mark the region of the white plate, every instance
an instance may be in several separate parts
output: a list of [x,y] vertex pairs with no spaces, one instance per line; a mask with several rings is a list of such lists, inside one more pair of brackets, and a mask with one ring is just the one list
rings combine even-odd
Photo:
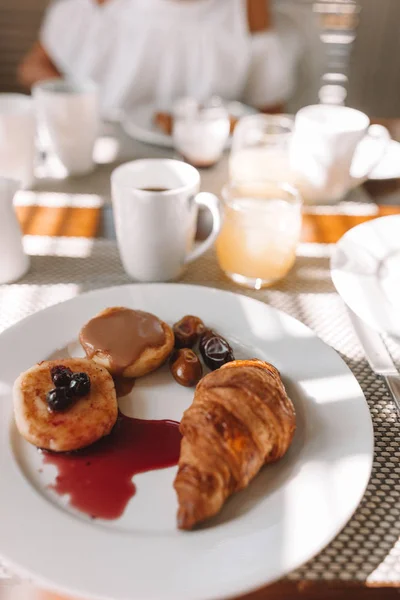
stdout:
[[[37,313],[0,335],[0,474],[0,554],[9,564],[23,573],[35,576],[43,585],[81,597],[98,597],[119,600],[208,600],[233,596],[276,580],[320,551],[341,529],[359,504],[370,476],[373,452],[373,435],[369,411],[358,383],[340,357],[301,323],[253,299],[203,287],[159,284],[116,287],[89,293]],[[259,357],[273,362],[280,370],[296,408],[298,426],[294,441],[286,457],[274,465],[264,468],[248,488],[228,501],[219,516],[197,531],[178,532],[175,523],[176,501],[172,486],[176,467],[135,476],[137,491],[122,518],[111,522],[94,521],[70,509],[67,504],[46,487],[55,475],[41,464],[41,455],[18,435],[12,419],[11,387],[18,374],[36,362],[52,355],[75,340],[81,326],[101,309],[113,305],[123,305],[153,312],[170,323],[189,313],[197,315],[231,341],[238,357]],[[141,418],[163,418],[180,419],[183,410],[191,403],[193,392],[176,384],[166,368],[137,382],[130,399],[122,401],[123,412]]]
[[[174,148],[172,136],[166,134],[161,131],[154,122],[154,117],[156,110],[155,106],[149,104],[138,106],[126,114],[121,116],[121,124],[126,133],[132,138],[142,142],[158,146],[170,148]],[[228,111],[235,116],[239,117],[251,114],[256,114],[257,112],[254,108],[238,102],[227,103]],[[228,145],[231,143],[229,139]]]
[[400,338],[400,215],[394,215],[372,220],[354,227],[343,236],[336,245],[331,260],[331,272],[333,282],[338,292],[349,307],[360,317],[372,327]]

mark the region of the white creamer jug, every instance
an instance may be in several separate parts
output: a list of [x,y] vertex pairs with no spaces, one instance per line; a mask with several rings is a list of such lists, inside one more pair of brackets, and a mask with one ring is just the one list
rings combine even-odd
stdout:
[[0,284],[10,283],[19,279],[27,272],[30,263],[29,258],[24,251],[22,241],[22,235],[19,223],[14,208],[13,199],[20,186],[19,182],[15,180],[0,177],[0,280]]

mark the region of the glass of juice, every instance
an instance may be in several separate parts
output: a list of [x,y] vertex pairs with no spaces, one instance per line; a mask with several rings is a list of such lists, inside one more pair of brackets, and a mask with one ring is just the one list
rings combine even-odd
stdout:
[[301,231],[302,215],[302,200],[296,189],[288,184],[271,181],[244,184],[238,183],[227,184],[222,191],[224,214],[224,221],[216,246],[219,264],[225,275],[238,284],[253,289],[268,287],[284,277],[292,267],[296,258],[296,251]]
[[230,180],[244,183],[264,180],[287,181],[291,179],[289,155],[289,147],[294,125],[293,117],[286,115],[267,115],[260,114],[246,116],[240,119],[234,130],[229,166],[230,174]]

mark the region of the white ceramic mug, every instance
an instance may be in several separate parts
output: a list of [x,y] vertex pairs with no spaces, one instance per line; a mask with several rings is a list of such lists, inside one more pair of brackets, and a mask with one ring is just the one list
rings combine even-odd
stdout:
[[93,151],[95,142],[99,132],[100,123],[98,93],[97,86],[92,82],[88,81],[84,82],[71,80],[53,79],[38,83],[33,87],[33,91],[37,112],[39,139],[43,149],[54,153],[65,168],[69,175],[82,175],[90,172],[94,169]]
[[330,203],[339,201],[349,190],[365,181],[369,174],[382,158],[390,139],[387,129],[379,125],[371,125],[367,115],[355,109],[343,106],[321,105],[303,107],[296,115],[294,131],[290,147],[290,162],[296,184],[305,201],[309,203],[325,202]]
[[[162,159],[143,159],[124,164],[114,170],[111,177],[113,208],[118,245],[123,265],[129,276],[136,280],[145,282],[156,281],[167,281],[179,277],[186,265],[201,256],[214,242],[219,232],[221,224],[219,201],[215,195],[204,192],[200,193],[200,174],[195,168],[181,161]],[[196,247],[194,247],[198,210],[199,205],[209,209],[213,218],[212,230],[208,238]]]
[[18,181],[23,188],[30,187],[34,180],[35,138],[35,121],[32,98],[22,94],[0,94],[0,176],[11,178]]

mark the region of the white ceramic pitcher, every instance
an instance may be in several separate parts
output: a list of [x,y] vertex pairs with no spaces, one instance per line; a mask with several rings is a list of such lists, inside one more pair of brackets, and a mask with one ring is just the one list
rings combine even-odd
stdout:
[[352,189],[366,181],[369,174],[383,157],[390,140],[390,135],[387,129],[380,125],[371,125],[367,115],[350,107],[326,105],[305,106],[296,114],[294,132],[290,147],[290,160],[295,184],[298,188],[305,202],[310,204],[317,203],[331,204],[339,201]]
[[24,251],[22,241],[22,235],[19,223],[14,208],[13,201],[14,197],[20,186],[19,182],[15,180],[0,177],[0,224],[1,228],[0,233],[0,284],[10,283],[19,279],[27,272],[30,263],[29,258]]

